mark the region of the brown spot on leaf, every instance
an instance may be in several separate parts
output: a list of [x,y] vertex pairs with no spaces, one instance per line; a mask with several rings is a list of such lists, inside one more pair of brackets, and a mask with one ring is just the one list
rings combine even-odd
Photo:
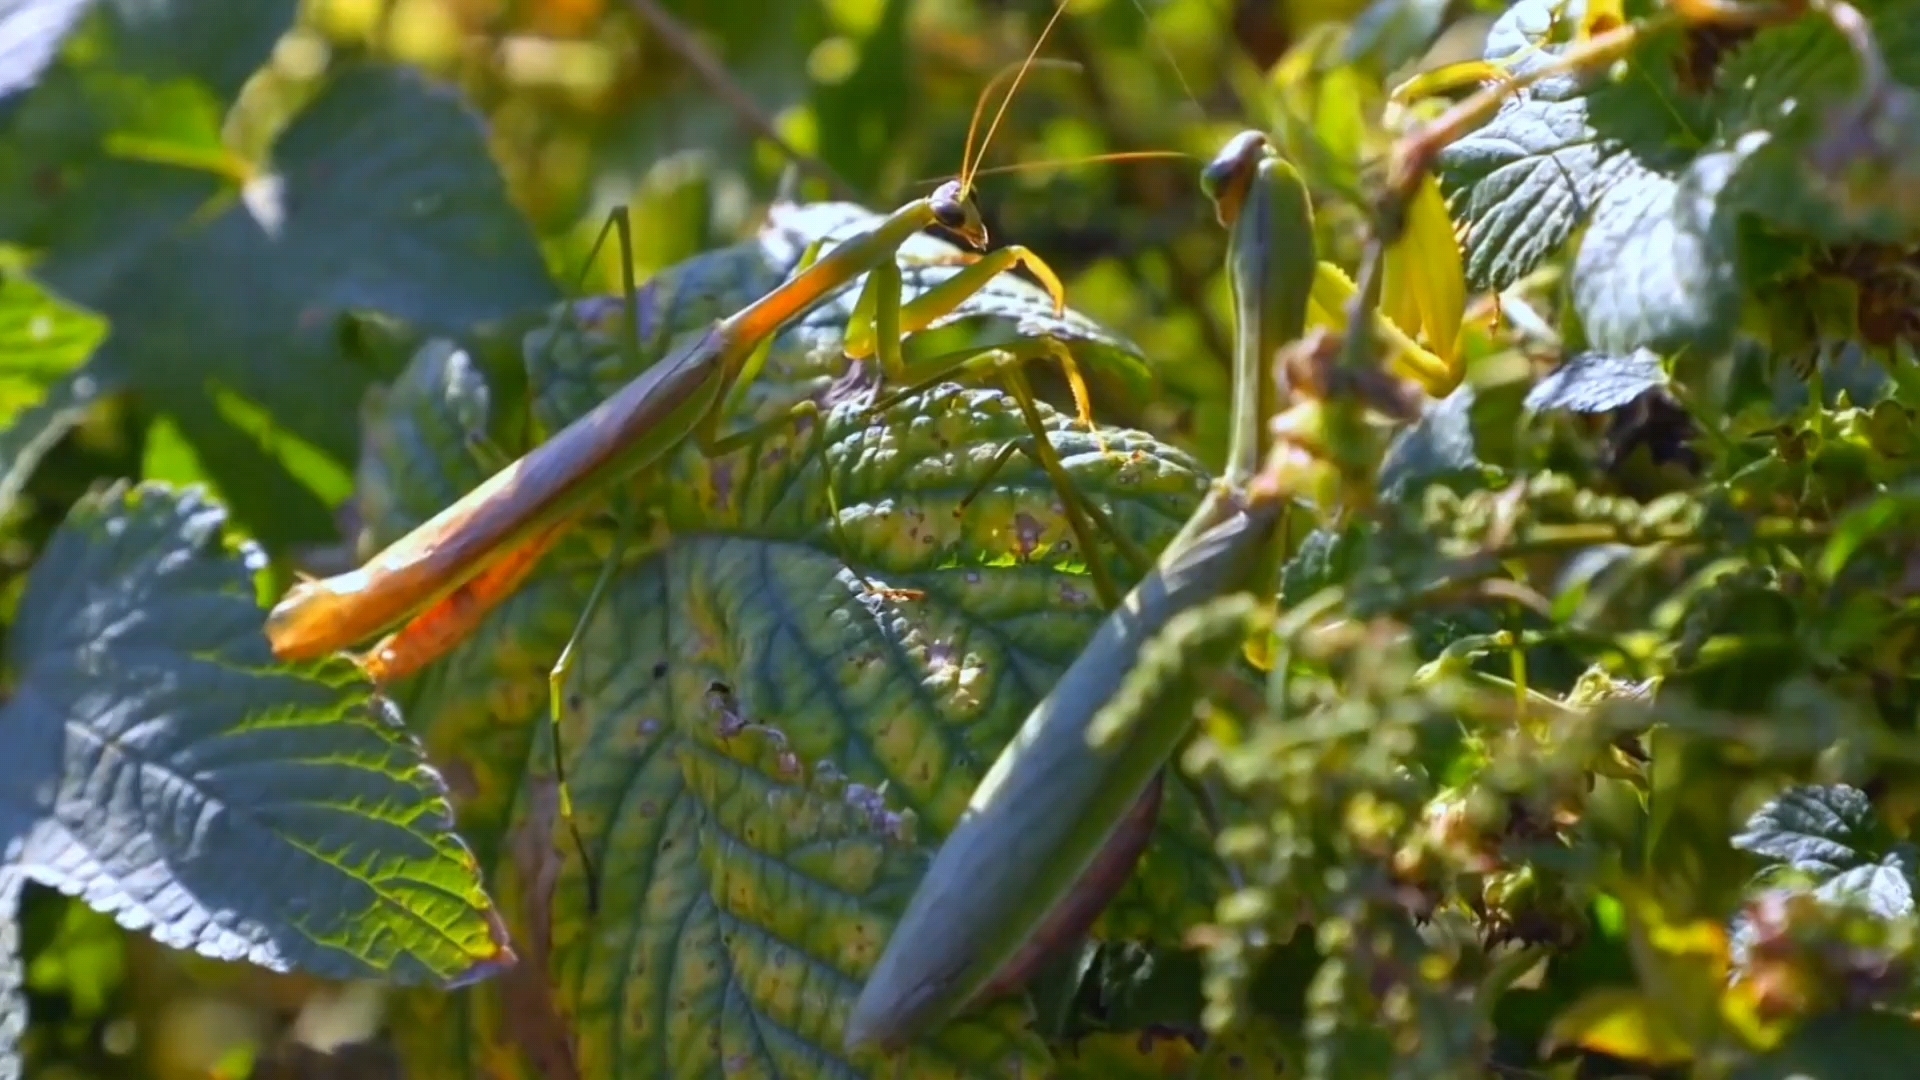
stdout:
[[1044,528],[1035,518],[1024,512],[1020,512],[1015,515],[1014,523],[1016,541],[1019,547],[1020,557],[1024,560],[1030,559],[1044,532]]

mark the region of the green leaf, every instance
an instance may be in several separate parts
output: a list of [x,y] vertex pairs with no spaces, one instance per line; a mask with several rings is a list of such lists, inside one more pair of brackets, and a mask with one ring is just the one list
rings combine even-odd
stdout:
[[1848,197],[1848,184],[1823,174],[1817,162],[1851,146],[1837,157],[1874,156],[1883,150],[1901,154],[1913,145],[1909,132],[1898,131],[1895,104],[1920,84],[1920,26],[1908,0],[1864,0],[1855,7],[1868,18],[1881,57],[1896,85],[1889,88],[1881,124],[1895,130],[1872,130],[1848,109],[1859,89],[1859,65],[1851,48],[1828,19],[1799,19],[1761,31],[1720,66],[1719,118],[1726,145],[1750,136],[1760,144],[1726,196],[1731,204],[1786,231],[1830,242],[1904,242],[1914,232],[1910,200],[1859,202]]
[[[850,385],[842,333],[859,281],[777,338],[763,373],[723,419],[722,433],[811,397],[826,414],[714,460],[689,443],[621,487],[609,507],[653,524],[628,551],[577,648],[562,731],[569,781],[601,888],[599,914],[588,917],[580,862],[558,836],[559,864],[518,855],[512,835],[550,836],[530,821],[527,793],[550,781],[546,677],[611,549],[611,523],[587,518],[467,642],[394,693],[449,775],[469,778],[460,811],[514,926],[551,927],[555,1013],[570,1020],[582,1073],[741,1070],[762,1074],[890,1076],[900,1060],[844,1052],[842,1025],[934,845],[953,825],[994,756],[1104,617],[1051,483],[1025,456],[1014,456],[961,514],[955,510],[1007,441],[1027,435],[1015,403],[996,390],[944,382],[871,417],[864,388]],[[632,378],[638,368],[784,277],[816,228],[846,229],[875,215],[834,204],[788,208],[752,241],[695,258],[652,279],[640,297],[641,360],[620,355],[621,305],[601,299],[576,304],[585,331],[524,335],[535,429],[555,431]],[[459,432],[473,425],[446,350],[422,349],[372,419],[364,475],[385,477],[372,534],[385,541],[436,508],[462,468]],[[1043,407],[1049,433],[1075,482],[1148,552],[1164,546],[1192,510],[1208,480],[1192,458],[1134,432],[1108,430],[1105,455],[1077,422]],[[1038,1075],[1046,1060],[1018,997],[904,1051],[914,1076]],[[491,985],[468,1007],[409,995],[402,1022],[410,1071],[444,1076],[475,1051],[517,1043]],[[1034,286],[1004,277],[970,311],[1060,332],[1079,347],[1117,351],[1123,342],[1077,314],[1057,322]],[[1213,902],[1221,872],[1169,898],[1165,878],[1126,892],[1106,916],[1122,932],[1152,932]],[[1207,849],[1200,823],[1173,800],[1148,859],[1183,868]],[[827,827],[852,799],[878,831],[865,840]],[[867,593],[855,571],[882,587],[924,589],[924,601],[885,599]],[[909,298],[953,269],[920,265],[906,275]],[[910,848],[877,839],[910,811],[916,823]],[[926,236],[908,245],[909,257],[952,250]],[[517,403],[494,396],[491,410],[509,415]],[[1124,562],[1104,554],[1124,583]]]
[[358,512],[373,527],[391,534],[414,527],[492,474],[481,456],[491,444],[492,394],[485,378],[467,352],[449,339],[435,338],[422,345],[394,385],[371,388],[363,408],[364,441],[355,485]]
[[[1640,77],[1594,86],[1566,75],[1549,77],[1511,98],[1488,123],[1453,143],[1439,156],[1439,173],[1454,221],[1464,227],[1463,248],[1469,285],[1475,289],[1505,289],[1561,249],[1609,189],[1670,156],[1673,145],[1693,140],[1686,109],[1661,66],[1663,48],[1647,48]],[[1564,6],[1549,0],[1522,0],[1503,13],[1489,32],[1484,59],[1509,64],[1516,75],[1553,61],[1562,46],[1545,43]],[[1578,20],[1582,3],[1564,5],[1565,18]]]
[[0,515],[4,514],[30,477],[40,458],[80,419],[102,390],[97,376],[77,371],[105,335],[105,325],[99,318],[54,299],[18,271],[0,270]]
[[1364,561],[1365,541],[1357,526],[1338,531],[1321,528],[1307,535],[1283,569],[1280,596],[1283,609],[1294,608],[1324,589],[1344,583]]
[[86,26],[101,40],[90,43],[95,54],[109,56],[114,69],[157,82],[184,80],[202,85],[223,105],[232,101],[248,78],[268,59],[276,42],[293,24],[299,0],[256,0],[237,7],[227,0],[5,0],[0,6],[0,100],[33,87],[54,61],[71,32]]
[[1623,354],[1645,346],[1663,352],[1689,347],[1711,354],[1730,342],[1740,299],[1732,215],[1724,213],[1717,198],[1740,158],[1734,153],[1704,155],[1676,178],[1646,171],[1620,177],[1600,199],[1571,269],[1573,302],[1593,348]]
[[1732,1080],[1852,1080],[1857,1077],[1906,1075],[1920,1051],[1920,1025],[1903,1015],[1857,1010],[1830,1013],[1806,1019],[1798,1025],[1779,1047],[1733,1070]]
[[471,110],[450,91],[399,68],[361,63],[341,69],[286,130],[274,148],[274,171],[219,196],[217,215],[199,212],[213,191],[202,174],[161,166],[118,165],[83,183],[69,210],[94,225],[64,234],[39,271],[49,286],[106,314],[115,331],[96,361],[174,419],[241,519],[270,540],[319,540],[334,535],[329,504],[345,494],[334,482],[354,461],[358,407],[369,373],[339,355],[332,332],[336,316],[355,309],[390,313],[428,332],[456,331],[551,299],[555,293],[525,224],[512,208]]
[[1396,72],[1426,52],[1441,29],[1448,6],[1443,0],[1372,0],[1356,19],[1342,49],[1342,62],[1350,64],[1363,62],[1383,76]]
[[1476,290],[1502,290],[1532,271],[1561,248],[1583,222],[1597,197],[1632,166],[1624,150],[1600,141],[1588,121],[1587,104],[1582,99],[1562,100],[1525,97],[1508,104],[1490,123],[1453,144],[1440,158],[1441,176],[1454,220],[1465,223],[1463,248],[1469,285]]
[[259,550],[227,538],[224,511],[192,493],[147,486],[114,489],[78,503],[33,570],[7,647],[18,687],[0,716],[12,739],[0,790],[0,827],[12,867],[176,948],[329,977],[459,985],[512,963],[504,929],[480,884],[471,852],[455,833],[442,781],[347,660],[294,668],[274,664],[261,626]]
[[1844,785],[1791,788],[1762,806],[1732,840],[1735,847],[1825,877],[1858,865],[1886,846],[1888,839],[1864,791]]
[[70,431],[81,423],[94,403],[119,389],[117,385],[106,383],[92,369],[81,369],[50,387],[42,401],[13,418],[12,422],[0,435],[0,514],[8,509],[24,488],[41,459]]
[[1532,388],[1525,399],[1525,408],[1530,411],[1567,410],[1580,413],[1603,413],[1623,408],[1649,390],[1667,384],[1659,355],[1645,349],[1638,349],[1625,355],[1592,351],[1576,354]]
[[1877,494],[1863,504],[1849,509],[1838,521],[1817,565],[1822,576],[1831,582],[1861,548],[1876,537],[1920,515],[1920,483],[1906,483]]
[[221,103],[232,103],[248,79],[269,59],[276,43],[292,27],[299,7],[298,0],[253,0],[237,6],[226,0],[98,0],[100,12],[109,26],[117,63],[129,72],[157,82],[186,78],[209,88]]
[[1463,384],[1442,400],[1428,403],[1421,418],[1397,435],[1386,451],[1378,483],[1383,499],[1399,502],[1414,496],[1429,483],[1464,474],[1476,474],[1483,467],[1476,450],[1471,418],[1475,394],[1471,385]]

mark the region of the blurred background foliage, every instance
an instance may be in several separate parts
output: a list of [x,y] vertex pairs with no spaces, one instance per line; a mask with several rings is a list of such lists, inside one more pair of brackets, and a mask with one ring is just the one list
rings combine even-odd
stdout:
[[[560,288],[572,288],[607,210],[622,202],[632,208],[639,276],[751,233],[789,166],[769,131],[826,167],[800,181],[800,198],[848,198],[884,210],[958,170],[977,93],[996,70],[1026,54],[1051,6],[1037,0],[304,0],[299,21],[244,90],[222,136],[240,156],[261,160],[331,67],[361,54],[397,60],[454,85],[486,117],[492,153]],[[34,1080],[384,1076],[394,1067],[379,1046],[351,1046],[378,1025],[382,993],[171,952],[78,903],[30,885],[21,923],[32,1024],[24,1044]],[[1230,325],[1221,231],[1195,185],[1198,161],[1163,160],[1036,170],[985,178],[979,197],[992,233],[1040,251],[1064,277],[1074,307],[1133,339],[1158,366],[1164,392],[1137,421],[1189,446],[1213,467],[1223,458]],[[1047,52],[1082,65],[1079,73],[1036,73],[989,152],[987,166],[1142,150],[1179,150],[1204,160],[1238,129],[1269,124],[1270,66],[1322,24],[1354,19],[1364,0],[1078,0]],[[99,477],[123,475],[206,482],[181,434],[115,400],[93,411],[41,464],[0,531],[0,629],[19,598],[26,570],[69,505]],[[732,85],[723,92],[645,15],[656,4],[694,30]],[[1458,9],[1423,67],[1477,54],[1489,14]],[[1322,253],[1350,265],[1358,238],[1349,205],[1321,200]],[[619,270],[610,252],[585,271],[585,291],[617,291]],[[757,120],[727,97],[753,103]],[[348,1047],[328,1058],[311,1047]]]

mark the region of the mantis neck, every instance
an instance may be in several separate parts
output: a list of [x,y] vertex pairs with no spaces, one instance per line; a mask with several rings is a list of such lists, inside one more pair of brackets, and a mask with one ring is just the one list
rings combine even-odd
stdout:
[[721,323],[725,337],[750,351],[752,346],[782,329],[790,321],[818,304],[822,299],[882,261],[892,259],[900,246],[911,236],[934,223],[930,200],[921,198],[906,203],[873,228],[841,243],[813,265]]

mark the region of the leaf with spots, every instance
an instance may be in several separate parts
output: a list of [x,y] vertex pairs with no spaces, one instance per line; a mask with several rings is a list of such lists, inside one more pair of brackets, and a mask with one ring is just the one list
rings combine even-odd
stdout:
[[[550,918],[551,999],[582,1076],[730,1075],[1039,1076],[1049,1065],[1021,995],[1003,1000],[894,1057],[842,1050],[843,1022],[922,871],[995,756],[1104,617],[1085,562],[1046,474],[1019,454],[988,479],[1000,446],[1028,435],[1014,401],[987,386],[940,383],[870,416],[871,387],[849,371],[840,346],[858,283],[777,338],[763,375],[721,425],[728,432],[812,397],[822,414],[713,460],[689,443],[618,488],[464,644],[394,693],[445,769],[463,778],[460,813],[516,929]],[[446,349],[423,349],[371,414],[362,477],[380,479],[375,539],[387,540],[444,505],[443,483],[467,469]],[[1166,544],[1197,503],[1208,479],[1193,459],[1134,431],[1108,430],[1106,454],[1075,420],[1042,406],[1050,437],[1079,487],[1149,553]],[[749,243],[704,255],[654,278],[640,295],[640,337],[652,357],[784,276],[805,244],[796,209]],[[533,430],[554,431],[632,377],[641,365],[618,352],[619,304],[579,302],[585,333],[526,323],[524,349]],[[537,1076],[497,988],[490,984],[454,1005],[415,994],[395,1032],[421,1075]],[[1130,887],[1108,912],[1108,932],[1167,936],[1209,911],[1223,881],[1199,813],[1171,795],[1149,860],[1182,869],[1180,889]],[[639,523],[581,640],[563,696],[566,773],[599,885],[599,909],[589,915],[582,867],[559,825],[541,825],[541,792],[553,782],[546,678],[613,546],[616,513]],[[550,831],[565,863],[549,887],[513,852],[523,831]],[[1076,344],[1117,349],[1118,340],[1075,314],[1062,322]],[[1126,584],[1137,576],[1113,550],[1099,554]],[[918,601],[867,590],[861,577],[884,589],[922,591]],[[909,297],[932,278],[908,274]]]

